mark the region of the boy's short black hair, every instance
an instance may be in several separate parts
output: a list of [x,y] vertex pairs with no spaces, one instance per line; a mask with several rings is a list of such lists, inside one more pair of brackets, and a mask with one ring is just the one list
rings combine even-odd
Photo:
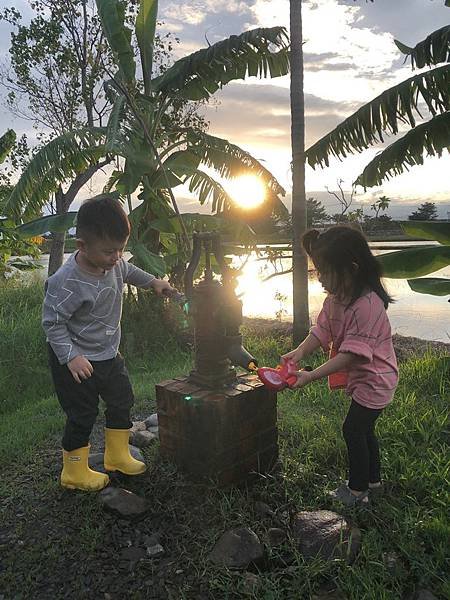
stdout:
[[120,241],[127,239],[130,233],[130,225],[128,217],[119,201],[108,195],[100,195],[83,202],[77,214],[76,237],[88,241],[92,240],[93,238],[102,239],[108,238],[113,240]]

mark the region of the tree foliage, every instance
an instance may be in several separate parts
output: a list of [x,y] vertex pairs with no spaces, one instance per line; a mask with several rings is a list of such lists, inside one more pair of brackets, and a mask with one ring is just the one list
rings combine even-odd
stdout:
[[321,201],[314,198],[307,198],[307,227],[311,227],[325,223],[330,221],[330,217],[327,213]]
[[419,206],[418,210],[413,212],[407,219],[412,220],[427,221],[437,219],[437,211],[436,204],[432,202],[425,202]]
[[6,158],[14,145],[16,141],[16,134],[14,130],[8,129],[0,138],[0,164],[3,163]]

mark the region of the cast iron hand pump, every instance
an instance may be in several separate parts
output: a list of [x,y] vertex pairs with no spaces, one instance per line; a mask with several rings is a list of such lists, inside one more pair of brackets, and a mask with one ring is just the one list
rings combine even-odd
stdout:
[[[192,257],[185,274],[185,292],[190,304],[194,322],[195,350],[195,366],[188,379],[204,387],[215,388],[235,382],[237,377],[234,366],[240,366],[250,371],[256,370],[257,360],[242,346],[242,336],[239,331],[242,323],[242,302],[236,297],[235,284],[231,269],[226,264],[219,234],[211,232],[194,233]],[[196,286],[193,282],[194,275],[201,259],[202,247],[205,253],[205,270],[203,278]],[[211,254],[215,257],[220,269],[222,282],[214,278],[211,263]]]

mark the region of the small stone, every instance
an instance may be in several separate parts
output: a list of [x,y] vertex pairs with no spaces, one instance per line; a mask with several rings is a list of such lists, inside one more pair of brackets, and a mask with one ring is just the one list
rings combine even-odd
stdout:
[[405,563],[402,559],[397,553],[392,551],[392,552],[383,553],[383,562],[387,571],[394,577],[403,577],[407,572],[407,567]]
[[107,487],[98,494],[98,499],[101,505],[106,509],[122,517],[132,519],[138,519],[143,518],[150,508],[148,501],[127,490],[120,488]]
[[151,535],[144,535],[143,538],[143,542],[146,547],[151,547],[159,543],[160,543],[159,537],[156,533]]
[[133,445],[129,444],[129,449],[131,456],[135,459],[145,463],[145,459],[140,449]]
[[185,572],[184,571],[183,569],[179,569],[175,571],[176,576],[177,575],[179,575]]
[[134,421],[136,422],[132,422],[132,426],[130,429],[130,434],[132,434],[138,431],[144,431],[148,428],[147,427],[144,421]]
[[119,557],[123,560],[128,560],[132,562],[137,562],[142,559],[146,557],[146,550],[142,548],[134,547],[130,547],[122,550]]
[[293,537],[297,544],[299,552],[307,559],[319,556],[325,560],[332,560],[336,558],[345,558],[350,565],[355,558],[361,543],[361,534],[358,528],[349,526],[345,518],[335,512],[324,510],[310,512],[304,511],[297,513],[293,520],[292,531]]
[[250,572],[246,572],[243,576],[242,581],[243,590],[244,594],[249,595],[254,595],[258,590],[261,584],[261,581],[258,575]]
[[251,563],[255,563],[261,560],[264,555],[264,549],[257,536],[251,529],[242,527],[230,530],[224,533],[220,538],[209,555],[209,558],[214,564],[231,568],[242,569],[247,567]]
[[139,448],[147,447],[148,446],[158,439],[157,436],[149,431],[145,430],[146,431],[138,431],[133,434],[133,444]]
[[157,426],[155,427],[150,427],[146,430],[148,431],[159,438],[159,427]]
[[267,533],[268,537],[268,542],[269,546],[274,547],[278,546],[285,542],[287,537],[286,531],[280,528],[270,528]]
[[259,501],[256,501],[254,505],[254,509],[257,515],[261,517],[264,517],[273,516],[274,514],[269,505],[263,502]]
[[164,550],[163,546],[160,544],[155,544],[154,546],[148,547],[146,548],[146,552],[149,557],[154,558],[163,555],[165,551]]
[[99,472],[106,473],[104,466],[104,454],[100,452],[98,453],[94,453],[89,455],[88,460],[89,467],[94,470]]
[[158,427],[158,415],[156,412],[145,419],[144,422],[147,429],[149,429],[152,427]]

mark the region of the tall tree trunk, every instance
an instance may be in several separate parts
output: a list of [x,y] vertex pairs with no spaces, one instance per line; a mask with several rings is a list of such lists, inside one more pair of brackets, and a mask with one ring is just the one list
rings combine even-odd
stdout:
[[293,336],[294,344],[298,344],[307,334],[309,327],[308,287],[308,264],[307,257],[301,246],[301,238],[306,229],[307,222],[305,184],[305,125],[304,112],[302,26],[302,0],[290,0],[291,71],[291,87],[290,91],[291,105],[292,172],[293,178],[292,198],[293,250]]
[[[58,270],[63,263],[65,242],[65,232],[60,233],[53,233],[48,266],[48,275],[49,277]],[[63,214],[64,210],[64,195],[61,187],[59,187],[55,195],[56,214]]]
[[[89,167],[83,172],[77,175],[66,192],[64,194],[61,187],[57,190],[55,197],[56,210],[56,214],[63,214],[68,212],[71,205],[79,191],[91,178],[97,171],[109,163],[111,159],[106,158],[105,160]],[[65,240],[65,233],[54,233],[49,257],[48,276],[56,272],[63,263]]]

